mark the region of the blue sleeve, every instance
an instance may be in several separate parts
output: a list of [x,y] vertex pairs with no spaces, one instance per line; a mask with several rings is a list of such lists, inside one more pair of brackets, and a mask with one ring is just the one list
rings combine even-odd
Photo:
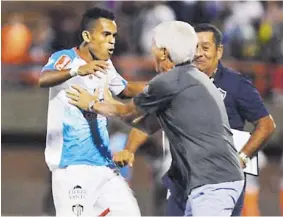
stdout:
[[241,76],[239,83],[236,99],[237,103],[241,116],[247,120],[249,122],[254,122],[260,119],[261,118],[269,115],[269,113],[265,107],[262,99],[259,93],[250,80],[247,79],[243,76]]
[[57,70],[59,71],[63,69],[72,62],[73,56],[71,52],[68,52],[68,50],[61,50],[63,51],[54,52],[48,60],[47,64],[42,68],[41,72],[52,70]]

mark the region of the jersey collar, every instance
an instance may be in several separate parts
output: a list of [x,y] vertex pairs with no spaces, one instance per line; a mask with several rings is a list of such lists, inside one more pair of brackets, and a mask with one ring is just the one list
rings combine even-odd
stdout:
[[222,76],[224,67],[223,66],[221,62],[219,62],[218,65],[217,69],[215,71],[210,78],[212,81],[213,82],[214,82],[218,81],[221,77]]

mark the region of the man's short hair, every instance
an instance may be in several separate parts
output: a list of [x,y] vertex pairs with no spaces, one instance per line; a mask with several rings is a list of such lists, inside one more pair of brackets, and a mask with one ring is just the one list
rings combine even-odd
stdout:
[[93,26],[93,21],[98,20],[96,19],[103,18],[108,19],[114,21],[115,19],[115,17],[113,13],[112,12],[105,9],[100,8],[96,7],[89,9],[88,9],[83,15],[80,28],[81,32],[85,30],[86,30],[90,31]]
[[212,32],[214,37],[214,41],[217,48],[218,47],[222,44],[222,34],[220,30],[215,26],[211,24],[205,23],[201,23],[203,24],[199,24],[194,27],[195,31],[195,32],[199,33],[197,32]]
[[184,63],[188,61],[192,61],[194,57],[198,41],[197,35],[193,27],[189,24],[185,22],[179,21],[167,21],[161,23],[154,29],[153,38],[157,48],[165,48],[169,53],[171,59],[175,64],[179,64]]

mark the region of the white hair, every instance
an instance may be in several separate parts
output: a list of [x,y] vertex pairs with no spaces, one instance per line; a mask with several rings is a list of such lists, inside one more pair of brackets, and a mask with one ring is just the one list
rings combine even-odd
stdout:
[[166,21],[158,25],[154,30],[153,39],[157,48],[166,48],[169,53],[171,60],[176,64],[180,64],[188,61],[192,61],[194,57],[196,50],[198,39],[197,35],[193,27],[189,24],[185,22],[177,21]]

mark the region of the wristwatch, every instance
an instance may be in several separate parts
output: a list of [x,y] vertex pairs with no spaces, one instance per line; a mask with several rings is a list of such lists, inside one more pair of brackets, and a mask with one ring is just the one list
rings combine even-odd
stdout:
[[251,159],[244,153],[242,152],[240,152],[239,156],[240,158],[244,163],[246,166],[250,161]]

